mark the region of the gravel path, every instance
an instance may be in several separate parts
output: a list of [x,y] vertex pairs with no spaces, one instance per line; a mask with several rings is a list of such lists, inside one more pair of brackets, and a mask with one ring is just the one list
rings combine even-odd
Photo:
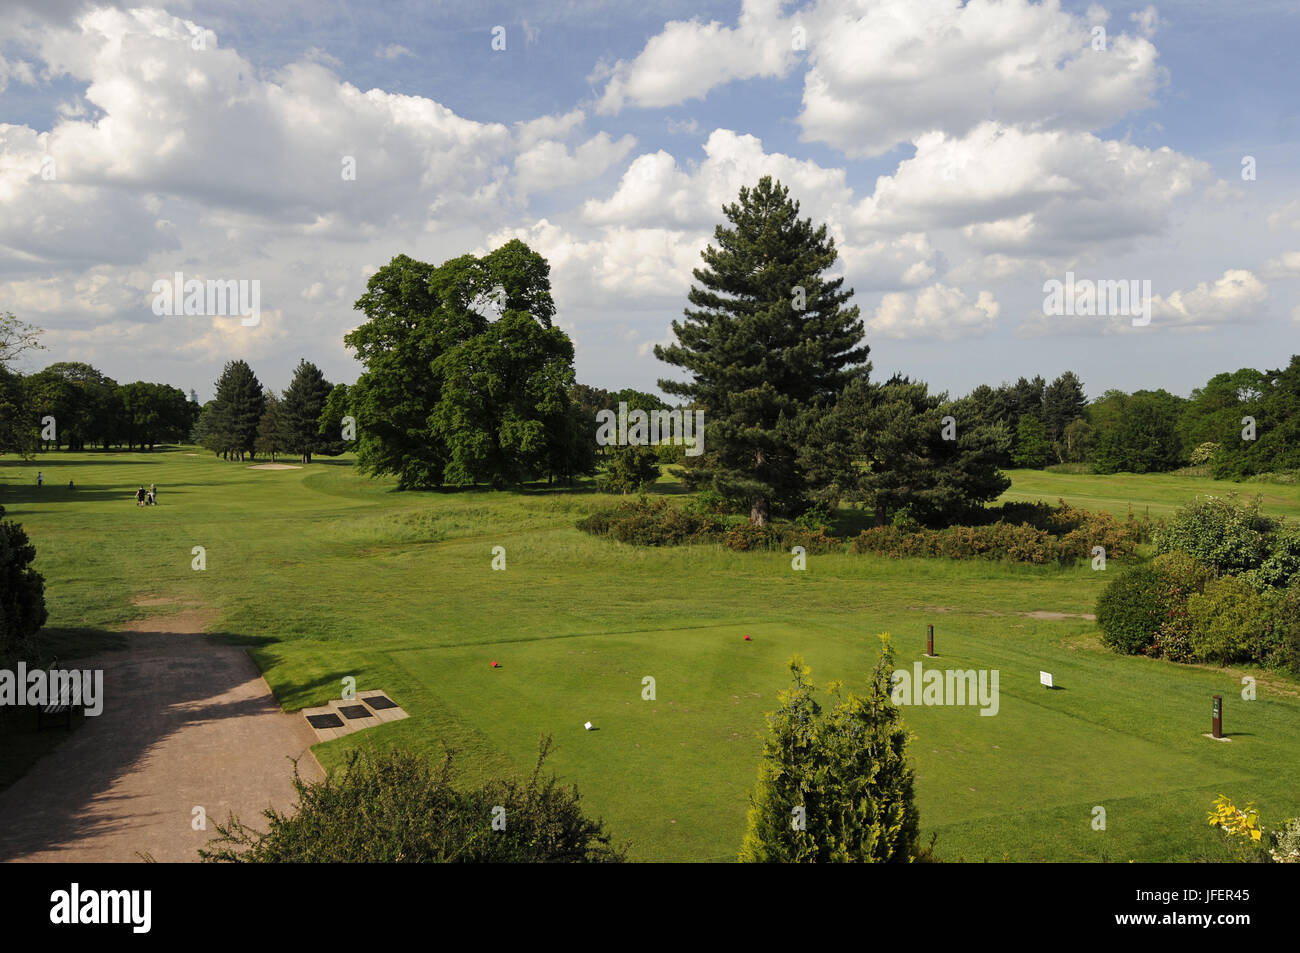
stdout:
[[[224,821],[232,811],[252,827],[266,829],[261,811],[271,804],[283,810],[293,805],[291,757],[299,759],[299,770],[306,781],[324,777],[309,747],[317,740],[301,715],[283,713],[243,647],[219,644],[203,635],[203,615],[183,613],[136,624],[127,648],[75,662],[77,668],[104,668],[104,711],[96,718],[74,717],[75,732],[0,796],[0,861],[137,862],[144,853],[161,862],[198,861],[197,849],[215,835],[214,821]],[[206,809],[207,830],[193,830],[196,805]]]

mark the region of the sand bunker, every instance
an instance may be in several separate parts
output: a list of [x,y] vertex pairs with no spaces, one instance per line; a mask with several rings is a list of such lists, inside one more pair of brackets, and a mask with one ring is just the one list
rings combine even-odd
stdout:
[[302,469],[301,465],[290,465],[274,463],[249,466],[249,469],[266,470],[283,470]]

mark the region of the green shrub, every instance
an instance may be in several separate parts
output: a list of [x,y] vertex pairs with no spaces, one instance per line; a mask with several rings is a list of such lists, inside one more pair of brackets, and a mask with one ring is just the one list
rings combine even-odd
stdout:
[[593,535],[608,535],[610,531],[610,526],[614,516],[614,511],[609,509],[601,509],[593,512],[581,519],[575,524],[578,529]]
[[1258,590],[1274,589],[1284,589],[1300,575],[1300,533],[1292,526],[1282,525],[1269,540],[1269,550],[1259,567],[1245,574],[1246,579]]
[[1258,568],[1270,553],[1271,536],[1278,524],[1260,513],[1261,499],[1257,497],[1247,503],[1240,502],[1233,493],[1225,497],[1204,496],[1181,508],[1156,536],[1157,552],[1184,551],[1221,573],[1239,573]]
[[1187,610],[1191,620],[1191,645],[1197,659],[1224,665],[1248,658],[1253,645],[1257,644],[1259,630],[1265,623],[1265,604],[1258,593],[1243,579],[1233,576],[1223,576],[1207,582],[1203,593],[1192,593],[1188,599]]
[[[235,817],[215,826],[219,836],[198,852],[204,860],[231,862],[431,862],[454,863],[491,862],[619,862],[626,852],[613,846],[600,821],[589,819],[581,810],[579,793],[540,775],[551,741],[542,741],[536,766],[528,780],[494,779],[477,788],[457,790],[452,781],[450,753],[435,767],[428,759],[409,752],[353,750],[343,768],[321,782],[305,783],[295,772],[294,783],[299,805],[287,815],[270,808],[263,813],[270,825],[265,834],[246,826]],[[504,808],[504,830],[492,828],[496,805]]]
[[844,539],[828,535],[824,527],[810,530],[795,526],[785,529],[782,535],[782,547],[788,551],[794,546],[802,546],[808,555],[819,555],[837,551],[842,551],[844,547]]
[[1149,650],[1153,646],[1156,632],[1165,620],[1164,580],[1150,564],[1133,567],[1110,582],[1101,593],[1096,608],[1097,623],[1102,633],[1102,641],[1117,651],[1129,654],[1138,654]]
[[[778,707],[767,719],[769,728],[748,813],[748,825],[738,857],[742,863],[901,863],[932,860],[931,852],[919,842],[919,813],[915,804],[915,773],[908,759],[909,736],[892,695],[893,654],[886,635],[881,637],[885,647],[868,680],[864,695],[844,694],[838,684],[831,685],[829,712],[816,701],[810,671],[797,656],[789,662],[794,684],[777,695]],[[792,808],[801,808],[802,824],[792,824]]]
[[1025,524],[1017,525],[996,523],[988,526],[955,526],[940,530],[923,530],[909,533],[893,525],[874,527],[863,531],[853,540],[852,551],[856,553],[870,552],[897,558],[914,557],[978,558],[1042,564],[1058,558],[1055,541],[1049,533]]
[[892,526],[905,533],[914,533],[922,530],[922,524],[913,516],[912,506],[908,504],[897,510],[892,519]]
[[1300,581],[1283,590],[1274,592],[1268,608],[1267,635],[1257,657],[1261,664],[1300,675]]
[[687,500],[685,507],[688,511],[704,515],[719,515],[734,514],[736,510],[736,505],[720,492],[710,486],[696,492]]
[[1157,629],[1149,654],[1176,662],[1188,662],[1196,659],[1192,644],[1192,621],[1187,609],[1187,602],[1190,594],[1203,592],[1206,584],[1213,576],[1213,571],[1186,553],[1174,552],[1157,556],[1151,565],[1161,580],[1160,594],[1165,616]]
[[[33,639],[48,618],[44,596],[44,578],[30,566],[37,552],[19,523],[0,519],[0,662],[5,664],[20,657],[33,655]],[[4,509],[0,506],[0,517],[4,516]]]
[[736,526],[728,530],[723,537],[723,544],[731,549],[740,551],[759,550],[773,550],[781,547],[783,542],[782,535],[773,525],[769,524],[759,527],[747,522],[745,524]]
[[704,507],[675,507],[663,498],[650,498],[643,496],[635,500],[621,501],[612,507],[593,512],[576,523],[577,528],[594,535],[607,535],[622,542],[636,545],[667,546],[711,542],[718,542],[738,551],[787,549],[800,544],[810,554],[820,554],[842,549],[844,540],[826,534],[825,526],[812,529],[784,522],[755,527],[745,515],[720,516],[702,512]]
[[796,526],[806,530],[827,532],[830,528],[832,521],[832,508],[826,502],[817,502],[810,506],[793,521]]
[[636,445],[620,446],[613,456],[606,471],[597,478],[597,488],[602,492],[625,493],[643,491],[657,480],[660,474],[659,460],[654,447]]

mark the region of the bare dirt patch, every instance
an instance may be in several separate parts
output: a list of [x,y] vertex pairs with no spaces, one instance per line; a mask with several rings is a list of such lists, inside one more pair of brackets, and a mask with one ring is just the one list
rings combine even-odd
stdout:
[[1021,614],[1027,617],[1037,619],[1051,620],[1080,619],[1091,621],[1097,620],[1095,614],[1087,613],[1073,613],[1050,611],[1037,610]]
[[302,469],[301,465],[291,465],[275,463],[254,465],[247,468],[258,470],[287,470]]
[[144,608],[178,604],[178,600],[172,597],[160,596],[138,596],[131,600],[133,605]]
[[211,609],[193,608],[163,615],[156,615],[126,623],[121,630],[125,632],[146,633],[177,633],[189,635],[200,635],[205,632],[218,615],[217,611]]

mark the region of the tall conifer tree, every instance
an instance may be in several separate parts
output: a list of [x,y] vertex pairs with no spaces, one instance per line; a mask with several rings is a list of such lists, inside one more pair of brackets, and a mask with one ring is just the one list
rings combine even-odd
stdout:
[[714,242],[702,252],[705,267],[695,269],[684,320],[672,323],[678,343],[655,348],[656,358],[689,371],[689,381],[660,380],[664,392],[684,397],[706,413],[706,451],[693,475],[695,483],[708,483],[726,496],[748,502],[752,524],[765,525],[775,509],[796,509],[803,501],[805,484],[798,465],[800,437],[809,419],[831,404],[847,382],[867,376],[869,348],[862,343],[863,329],[857,306],[846,306],[853,290],[843,290],[843,277],[825,278],[838,256],[826,227],[798,217],[799,206],[780,183],[765,175],[754,188],[742,187],[738,201],[722,208],[730,225],[717,225]]

